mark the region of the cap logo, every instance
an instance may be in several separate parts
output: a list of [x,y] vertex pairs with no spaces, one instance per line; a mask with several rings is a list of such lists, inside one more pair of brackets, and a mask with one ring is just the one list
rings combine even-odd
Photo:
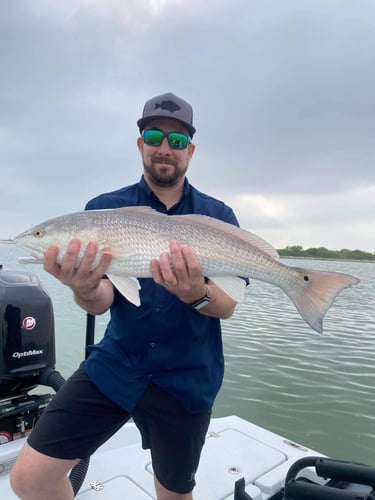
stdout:
[[166,110],[172,113],[181,109],[182,108],[175,103],[175,102],[169,100],[167,101],[163,101],[160,103],[156,103],[154,109],[155,110],[159,109]]

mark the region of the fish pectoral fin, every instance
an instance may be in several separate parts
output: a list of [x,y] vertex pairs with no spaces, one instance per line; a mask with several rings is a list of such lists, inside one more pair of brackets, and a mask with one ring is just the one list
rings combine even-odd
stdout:
[[224,276],[220,277],[216,276],[213,278],[209,278],[212,282],[222,290],[229,296],[238,303],[243,301],[244,296],[244,292],[246,285],[246,281],[240,277],[232,276]]
[[113,284],[120,293],[130,302],[136,306],[139,307],[141,303],[140,298],[139,291],[141,287],[138,280],[135,278],[125,277],[113,274],[107,274],[108,277]]
[[136,255],[136,253],[132,250],[130,250],[125,247],[120,249],[121,248],[111,248],[110,246],[106,245],[98,248],[102,254],[108,254],[113,256],[114,257],[121,257],[126,256],[124,257],[130,258],[134,255]]
[[127,255],[131,252],[123,246],[120,248],[113,248],[113,244],[111,247],[111,245],[105,237],[104,237],[97,240],[98,247],[99,251],[103,254],[108,254],[114,256],[123,255]]
[[114,255],[119,252],[117,252],[112,248],[111,247],[106,239],[102,238],[104,239],[101,239],[97,240],[98,250],[103,254],[107,254]]

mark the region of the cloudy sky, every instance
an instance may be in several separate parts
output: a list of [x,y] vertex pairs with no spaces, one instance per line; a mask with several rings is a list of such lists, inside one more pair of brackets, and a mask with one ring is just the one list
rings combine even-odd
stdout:
[[0,33],[0,238],[8,238],[47,218],[82,209],[87,200],[104,191],[109,191],[137,181],[141,173],[141,163],[135,143],[138,131],[135,124],[147,99],[170,90],[189,101],[194,109],[196,153],[189,170],[189,180],[198,188],[221,199],[234,208],[242,226],[260,235],[278,248],[288,245],[323,246],[333,249],[354,248],[375,252],[375,2],[370,0],[124,0],[1,0]]

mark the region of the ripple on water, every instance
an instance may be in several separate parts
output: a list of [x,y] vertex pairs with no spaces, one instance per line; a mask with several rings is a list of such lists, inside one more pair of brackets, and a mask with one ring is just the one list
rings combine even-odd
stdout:
[[329,455],[374,464],[375,437],[374,432],[375,384],[374,355],[375,329],[374,317],[375,303],[375,264],[319,261],[296,261],[295,265],[348,273],[357,276],[362,280],[360,284],[345,290],[337,299],[324,320],[324,334],[320,335],[309,328],[284,293],[276,287],[253,281],[246,291],[245,301],[239,305],[234,316],[230,320],[223,322],[223,334],[226,359],[226,371],[224,384],[215,407],[215,414],[236,413],[285,436],[307,445]]

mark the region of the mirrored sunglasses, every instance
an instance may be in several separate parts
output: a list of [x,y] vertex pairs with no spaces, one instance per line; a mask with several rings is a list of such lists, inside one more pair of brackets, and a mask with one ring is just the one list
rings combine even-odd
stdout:
[[172,132],[166,133],[160,130],[156,129],[148,129],[143,131],[142,137],[145,144],[156,147],[161,145],[165,137],[167,138],[170,148],[180,150],[185,149],[188,145],[190,141],[189,136],[186,134],[178,132]]

